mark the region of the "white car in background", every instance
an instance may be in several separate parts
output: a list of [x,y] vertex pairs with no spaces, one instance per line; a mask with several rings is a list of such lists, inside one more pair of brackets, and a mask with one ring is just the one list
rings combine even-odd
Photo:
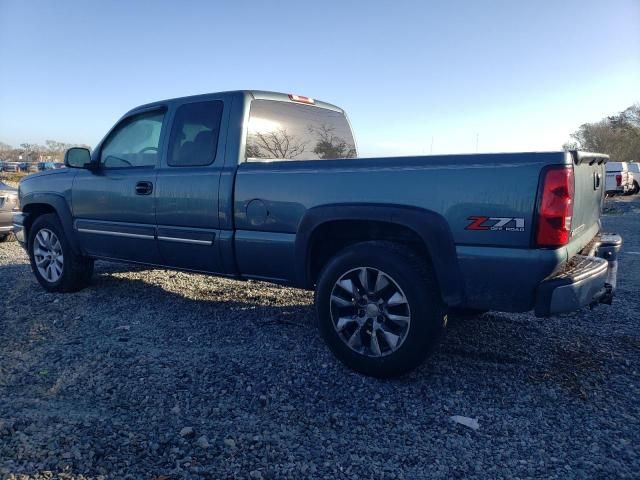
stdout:
[[628,165],[629,178],[629,182],[631,186],[631,193],[636,194],[640,193],[640,163],[636,162],[630,162],[626,165]]
[[606,194],[610,196],[618,194],[626,194],[631,188],[629,181],[628,163],[624,162],[606,162],[606,175],[605,184]]

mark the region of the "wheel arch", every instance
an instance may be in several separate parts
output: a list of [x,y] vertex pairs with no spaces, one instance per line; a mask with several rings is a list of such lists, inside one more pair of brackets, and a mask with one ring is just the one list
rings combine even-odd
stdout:
[[446,220],[438,213],[423,208],[369,203],[335,204],[316,207],[309,209],[299,224],[295,246],[296,284],[304,288],[312,288],[317,278],[319,271],[329,258],[343,248],[357,242],[371,240],[389,240],[408,245],[429,261],[434,269],[442,298],[447,305],[459,305],[463,298],[463,284],[452,234]]
[[42,215],[52,213],[56,214],[59,219],[68,241],[75,253],[80,254],[81,251],[73,230],[73,218],[71,212],[65,199],[62,195],[55,193],[39,193],[24,196],[21,200],[21,209],[25,217],[24,221],[25,239],[28,242],[31,227],[36,219]]

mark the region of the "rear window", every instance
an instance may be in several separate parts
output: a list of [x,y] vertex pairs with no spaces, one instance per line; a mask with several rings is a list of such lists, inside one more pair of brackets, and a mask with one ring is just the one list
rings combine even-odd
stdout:
[[246,157],[248,161],[282,160],[315,160],[345,158],[353,158],[357,156],[355,144],[347,119],[342,113],[315,106],[267,100],[256,100],[251,103],[246,149]]
[[627,166],[622,162],[607,162],[606,166],[606,170],[611,172],[614,171],[623,171],[628,169],[624,168]]

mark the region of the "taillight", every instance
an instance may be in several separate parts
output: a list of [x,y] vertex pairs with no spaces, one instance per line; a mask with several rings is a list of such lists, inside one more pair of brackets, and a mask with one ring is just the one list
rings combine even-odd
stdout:
[[616,178],[616,182],[617,186],[621,186],[622,182],[622,176],[621,174],[617,174],[615,178]]
[[570,236],[573,208],[574,186],[574,177],[573,166],[568,167],[552,168],[546,171],[543,181],[542,192],[538,212],[538,217],[536,237],[536,245],[543,247],[559,247],[567,244]]

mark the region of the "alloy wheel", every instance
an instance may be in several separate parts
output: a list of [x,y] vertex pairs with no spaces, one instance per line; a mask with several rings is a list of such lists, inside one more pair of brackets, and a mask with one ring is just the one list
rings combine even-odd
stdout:
[[411,311],[406,296],[396,281],[388,274],[378,269],[369,267],[358,267],[343,274],[335,283],[330,296],[330,307],[332,323],[341,340],[350,348],[360,354],[371,357],[379,357],[391,354],[400,348],[409,331],[411,320]]
[[62,275],[64,266],[64,260],[61,243],[55,233],[48,229],[44,228],[39,230],[34,239],[33,246],[33,253],[36,266],[41,276],[50,283],[54,283],[58,281]]

